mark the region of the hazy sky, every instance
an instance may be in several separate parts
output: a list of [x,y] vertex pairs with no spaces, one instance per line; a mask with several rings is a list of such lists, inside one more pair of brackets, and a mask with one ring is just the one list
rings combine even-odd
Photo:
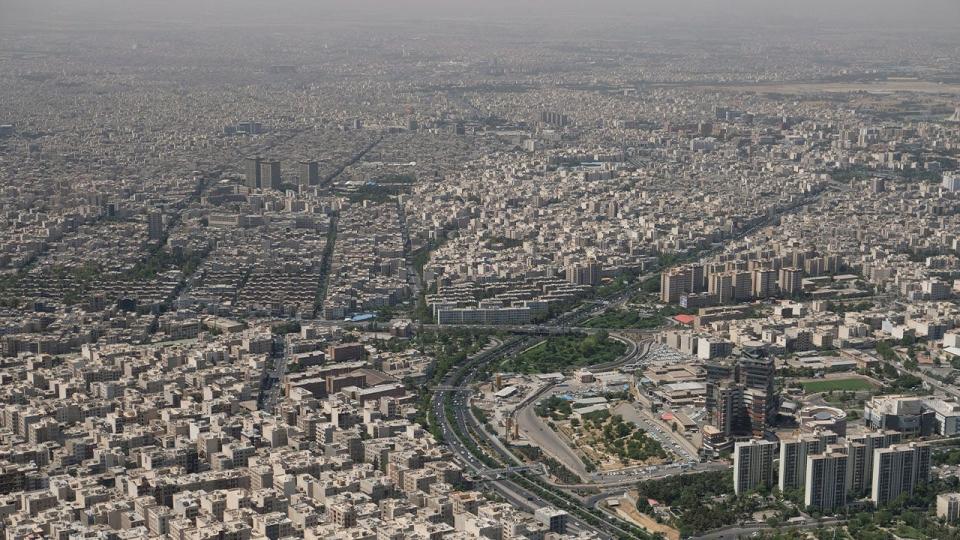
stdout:
[[654,18],[685,18],[702,23],[716,22],[726,24],[787,23],[802,21],[813,23],[854,24],[858,23],[919,28],[926,26],[960,28],[960,0],[440,0],[0,0],[0,25],[15,25],[25,21],[74,22],[81,24],[88,20],[111,21],[139,21],[156,24],[190,21],[214,24],[257,24],[261,22],[308,24],[314,21],[366,18],[379,22],[402,19],[457,18],[479,18],[500,20],[561,17],[572,23],[581,18],[636,19],[640,22]]

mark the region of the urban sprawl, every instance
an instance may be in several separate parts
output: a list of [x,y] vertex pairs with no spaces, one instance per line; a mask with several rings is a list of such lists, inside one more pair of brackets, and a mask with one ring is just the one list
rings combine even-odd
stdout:
[[485,29],[452,19],[434,32],[400,21],[375,31],[359,23],[324,23],[322,32],[219,32],[10,28],[0,35],[0,534],[4,539],[377,540],[684,538],[960,538],[960,59],[956,32],[902,38],[845,28],[810,39],[799,29],[735,36],[705,27],[706,40],[655,28],[626,40],[567,37],[533,40],[518,22]]

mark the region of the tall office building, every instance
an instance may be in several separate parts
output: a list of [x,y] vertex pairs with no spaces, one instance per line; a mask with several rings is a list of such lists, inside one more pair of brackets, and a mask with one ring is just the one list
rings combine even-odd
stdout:
[[826,271],[826,260],[822,257],[816,257],[812,258],[808,258],[804,264],[804,270],[808,276],[818,276],[823,275]]
[[737,361],[736,377],[737,381],[749,388],[761,390],[771,394],[775,391],[775,381],[776,367],[773,358],[760,358],[742,357]]
[[661,301],[665,303],[675,303],[679,301],[681,295],[689,291],[687,289],[691,279],[690,272],[680,267],[661,273]]
[[725,271],[724,273],[712,274],[710,276],[708,288],[708,293],[717,297],[717,301],[722,304],[731,302],[734,297],[733,274]]
[[901,441],[901,436],[898,432],[889,431],[885,432],[878,432],[846,437],[847,453],[850,462],[848,468],[848,488],[854,496],[865,496],[872,486],[874,455],[875,450],[888,447]]
[[576,264],[568,265],[565,271],[567,281],[577,285],[589,285],[593,286],[599,284],[602,270],[602,265],[594,260],[583,264]]
[[848,458],[842,447],[831,446],[823,453],[808,456],[806,460],[804,502],[806,507],[811,507],[824,511],[831,511],[846,505],[848,492],[847,477]]
[[281,181],[281,163],[277,160],[271,160],[261,162],[261,188],[266,189],[272,189],[276,190],[280,189]]
[[732,431],[731,419],[735,416],[732,410],[733,403],[742,403],[741,399],[732,394],[742,391],[738,386],[731,391],[728,387],[732,384],[729,380],[733,372],[733,365],[728,363],[711,361],[703,364],[706,371],[705,384],[705,407],[707,421],[718,429],[724,437],[728,437]]
[[246,186],[250,189],[256,189],[261,187],[261,168],[262,158],[258,156],[255,157],[247,158],[246,163]]
[[779,275],[779,286],[782,296],[794,296],[802,291],[802,271],[797,268],[781,268]]
[[871,499],[878,506],[888,503],[903,494],[911,494],[918,484],[927,482],[929,478],[930,462],[930,446],[923,444],[909,443],[876,450],[874,456],[874,464]]
[[779,406],[779,400],[774,390],[775,368],[773,359],[741,357],[733,364],[707,364],[707,369],[705,402],[708,421],[718,429],[724,436],[745,435],[762,436]]
[[825,266],[827,273],[838,273],[841,269],[842,261],[839,255],[828,255],[824,257],[826,266]]
[[545,124],[561,127],[565,126],[569,124],[569,118],[566,114],[550,111],[542,111],[540,114],[540,121]]
[[789,260],[785,266],[797,268],[802,268],[804,264],[807,257],[807,253],[802,251],[791,251],[787,258]]
[[760,298],[765,298],[776,295],[776,271],[769,269],[755,269],[752,275],[752,291],[753,297]]
[[741,385],[728,381],[720,381],[707,385],[707,413],[709,421],[725,438],[732,435],[750,432],[750,425],[744,407],[743,389]]
[[687,292],[698,293],[704,291],[705,278],[704,267],[701,265],[696,264],[688,266],[689,274],[689,282],[687,286]]
[[750,300],[752,293],[752,276],[751,272],[743,270],[736,270],[734,273],[734,299],[739,301]]
[[828,445],[836,442],[838,436],[831,432],[823,432],[815,434],[805,434],[792,439],[780,440],[779,479],[778,485],[781,491],[801,488],[804,484],[806,477],[807,457],[824,452]]
[[773,358],[758,358],[742,357],[738,360],[735,374],[737,382],[744,387],[744,410],[748,417],[752,435],[761,436],[779,408],[779,400],[775,391],[775,364]]
[[752,388],[746,388],[743,392],[743,409],[745,416],[745,425],[749,427],[749,433],[756,437],[760,437],[764,435],[774,416],[776,411],[778,400],[774,394],[765,391]]
[[148,236],[150,241],[158,241],[162,239],[164,230],[163,225],[163,214],[157,210],[152,210],[147,214],[148,228]]
[[319,184],[319,169],[318,162],[314,161],[299,161],[300,171],[299,182],[301,186],[313,186]]
[[695,293],[704,292],[705,286],[705,275],[703,266],[694,264],[671,269],[661,274],[661,300],[666,303],[674,303],[679,301],[681,295],[688,293]]
[[739,442],[735,444],[733,460],[734,464],[734,490],[737,495],[762,487],[770,487],[773,483],[773,461],[775,450],[777,446],[777,442],[755,439],[747,442]]

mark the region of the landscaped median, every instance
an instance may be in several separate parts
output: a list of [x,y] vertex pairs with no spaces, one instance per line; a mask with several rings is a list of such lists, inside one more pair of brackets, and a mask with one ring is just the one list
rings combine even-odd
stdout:
[[579,334],[560,336],[552,336],[508,359],[500,366],[503,371],[522,373],[546,373],[558,371],[567,371],[580,367],[611,362],[621,357],[627,351],[627,345],[618,339],[612,339],[606,332],[602,331],[592,335]]

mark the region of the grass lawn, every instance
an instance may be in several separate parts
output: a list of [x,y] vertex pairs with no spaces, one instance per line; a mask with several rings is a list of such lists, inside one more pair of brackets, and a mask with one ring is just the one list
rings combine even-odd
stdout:
[[545,373],[557,371],[568,371],[583,366],[610,362],[617,359],[626,352],[626,345],[620,341],[608,337],[604,331],[594,335],[574,335],[550,337],[504,362],[503,370],[524,373]]
[[816,381],[806,382],[802,384],[806,393],[814,393],[834,391],[854,391],[873,390],[874,386],[862,379],[854,378],[848,379],[837,379]]

